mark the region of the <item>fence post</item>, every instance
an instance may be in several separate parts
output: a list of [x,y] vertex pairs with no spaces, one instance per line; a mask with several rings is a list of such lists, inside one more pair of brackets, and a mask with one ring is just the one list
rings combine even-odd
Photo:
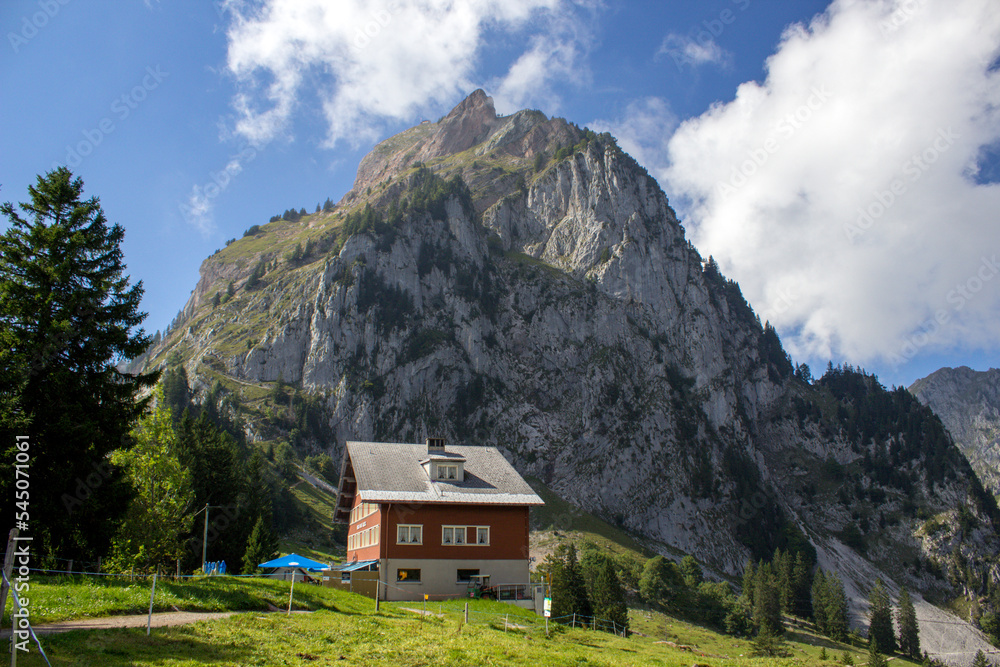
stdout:
[[469,603],[465,601],[464,618],[464,623],[467,624],[469,623]]
[[13,562],[15,551],[15,543],[19,534],[19,529],[14,528],[10,530],[6,550],[3,566],[3,575],[2,586],[0,586],[0,617],[1,619],[5,609],[9,586],[9,580],[12,574]]
[[153,583],[151,592],[150,603],[147,621],[147,636],[151,635],[150,634],[151,624],[151,618],[153,607],[155,594],[156,584],[159,567],[158,565],[156,572],[154,572]]
[[289,601],[287,615],[291,615],[290,614],[292,607],[293,598],[294,592],[294,588],[296,577],[297,571],[293,569],[292,576],[292,582],[291,584]]
[[70,558],[69,563],[68,571],[73,574],[74,570],[73,566],[74,564],[74,560]]
[[576,612],[573,613],[573,614],[571,626],[575,628],[576,616]]
[[379,590],[380,584],[380,579],[376,579],[376,586],[375,607],[375,611],[378,612],[380,608],[380,594]]

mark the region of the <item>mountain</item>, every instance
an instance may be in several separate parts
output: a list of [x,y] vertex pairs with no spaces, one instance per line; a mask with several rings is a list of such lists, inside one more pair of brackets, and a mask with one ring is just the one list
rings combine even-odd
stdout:
[[798,550],[856,578],[858,592],[871,583],[872,571],[935,597],[988,595],[996,579],[997,508],[932,412],[903,390],[888,391],[874,378],[849,367],[832,367],[815,382],[806,366],[794,367],[773,328],[759,320],[734,283],[691,245],[659,184],[606,134],[598,134],[533,110],[498,117],[487,94],[478,90],[442,119],[419,125],[381,142],[362,160],[354,186],[336,205],[311,215],[287,215],[257,226],[205,260],[190,300],[166,334],[136,367],[183,368],[197,399],[244,425],[247,437],[274,458],[290,444],[299,458],[321,452],[338,458],[345,439],[415,441],[430,435],[501,448],[521,473],[536,477],[565,500],[646,540],[690,553],[722,575],[737,575],[749,557],[765,558],[777,548]]
[[931,407],[941,419],[976,472],[995,495],[1000,494],[1000,369],[991,369],[987,371],[975,371],[967,367],[943,368],[913,383],[909,389],[922,403]]

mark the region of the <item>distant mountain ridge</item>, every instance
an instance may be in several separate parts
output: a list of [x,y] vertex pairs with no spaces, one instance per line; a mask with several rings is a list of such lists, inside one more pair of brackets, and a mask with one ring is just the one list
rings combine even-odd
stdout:
[[979,476],[995,495],[1000,494],[1000,369],[977,371],[964,366],[957,368],[943,368],[913,383],[908,389],[923,403],[931,407],[940,417]]
[[[428,435],[500,448],[521,473],[535,476],[571,503],[641,537],[691,553],[718,572],[737,575],[748,558],[811,543],[822,566],[842,570],[850,590],[862,591],[878,575],[930,594],[980,596],[1000,575],[994,566],[999,549],[996,506],[933,414],[903,390],[891,392],[855,369],[833,367],[816,383],[791,363],[772,327],[761,323],[737,286],[693,248],[659,184],[611,138],[529,109],[498,117],[487,94],[477,90],[438,123],[423,123],[381,142],[362,160],[354,186],[331,211],[260,225],[204,261],[200,280],[176,323],[140,365],[183,365],[197,395],[244,424],[250,442],[290,442],[301,455],[325,452],[339,459],[344,440],[419,441]],[[855,624],[863,624],[861,593],[854,606]]]

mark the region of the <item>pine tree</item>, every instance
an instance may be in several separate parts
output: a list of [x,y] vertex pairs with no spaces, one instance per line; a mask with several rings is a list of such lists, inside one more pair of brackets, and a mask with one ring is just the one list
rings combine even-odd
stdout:
[[755,580],[753,619],[760,633],[778,636],[782,634],[784,630],[781,621],[780,595],[777,584],[778,580],[773,571],[771,563],[761,565],[758,569]]
[[277,537],[270,528],[264,516],[259,516],[248,539],[245,553],[243,557],[243,574],[256,574],[261,571],[259,565],[276,557],[278,553],[279,542]]
[[742,597],[746,598],[749,605],[752,609],[754,601],[754,592],[756,584],[756,580],[757,570],[754,562],[751,558],[747,563],[745,567],[742,579]]
[[591,606],[587,595],[585,583],[577,558],[576,548],[572,543],[568,545],[560,545],[550,557],[550,565],[552,596],[551,616],[565,623],[570,622],[575,614],[578,623],[582,617],[591,615]]
[[879,649],[889,654],[895,652],[895,637],[892,620],[891,601],[888,593],[881,579],[877,579],[875,585],[869,595],[870,608],[869,613],[869,639],[876,644]]
[[799,550],[796,554],[792,571],[794,591],[793,609],[796,614],[804,619],[812,616],[811,598],[810,594],[812,582],[812,566],[803,552]]
[[878,642],[874,639],[869,639],[869,651],[867,665],[869,667],[888,667],[888,662],[885,656],[879,651]]
[[[136,398],[155,383],[159,373],[131,375],[118,371],[119,364],[143,354],[151,340],[139,326],[146,315],[138,309],[143,292],[141,281],[130,286],[121,248],[125,231],[119,224],[109,225],[97,198],[83,200],[83,182],[63,166],[37,178],[37,184],[28,188],[31,201],[19,205],[22,217],[10,202],[0,206],[10,225],[0,237],[0,443],[0,463],[5,471],[13,470],[18,435],[29,437],[32,489],[43,490],[31,496],[31,528],[33,563],[54,557],[92,560],[106,554],[119,520],[128,505],[130,490],[120,471],[106,459],[109,451],[130,445],[129,434],[150,400]],[[14,517],[14,474],[0,475],[5,517]]]
[[682,558],[680,566],[686,584],[691,588],[695,588],[704,580],[703,571],[695,558],[689,555],[687,555]]
[[842,582],[836,573],[829,573],[826,577],[826,607],[825,614],[827,627],[826,634],[837,641],[846,641],[848,634],[848,605],[846,593]]
[[829,595],[826,578],[822,570],[818,570],[814,577],[811,592],[811,597],[813,613],[813,617],[817,627],[821,633],[828,634],[827,608]]
[[605,556],[599,566],[595,577],[591,602],[593,609],[593,615],[602,621],[609,621],[613,624],[605,630],[621,633],[628,629],[629,621],[624,589],[615,570],[614,561],[609,557]]
[[791,554],[788,552],[782,552],[780,549],[775,551],[772,563],[777,579],[781,608],[784,613],[791,613],[793,610],[795,592]]
[[978,650],[976,654],[972,663],[972,667],[991,667],[990,664],[982,650]]
[[919,629],[914,606],[907,590],[903,588],[900,593],[897,603],[897,624],[899,628],[899,651],[905,655],[915,658],[920,655]]

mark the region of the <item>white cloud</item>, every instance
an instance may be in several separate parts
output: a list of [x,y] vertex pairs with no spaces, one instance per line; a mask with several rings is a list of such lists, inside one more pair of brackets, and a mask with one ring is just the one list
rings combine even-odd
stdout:
[[[383,122],[409,120],[448,105],[475,88],[476,66],[489,34],[513,34],[531,44],[526,54],[514,54],[511,69],[500,85],[502,96],[519,102],[543,91],[553,76],[568,76],[580,55],[580,47],[567,27],[573,20],[560,13],[571,10],[570,0],[344,0],[334,3],[323,0],[264,0],[262,5],[228,4],[227,9],[234,19],[228,31],[228,69],[237,79],[240,89],[233,103],[238,115],[236,132],[258,145],[287,134],[297,105],[319,103],[328,127],[327,146],[343,139],[355,144],[376,138]],[[557,40],[542,39],[556,30]]]
[[531,39],[531,48],[520,56],[512,65],[496,87],[495,102],[500,113],[509,113],[526,107],[545,108],[551,113],[559,107],[559,100],[552,88],[553,82],[562,81],[584,83],[588,77],[588,71],[579,64],[591,44],[591,36],[584,26],[575,20],[572,14],[551,14],[542,32]]
[[767,65],[766,81],[742,83],[733,99],[681,124],[669,144],[668,192],[689,201],[687,226],[702,253],[714,255],[725,273],[738,280],[753,306],[780,329],[793,357],[844,358],[854,363],[881,360],[900,362],[932,349],[996,349],[1000,324],[1000,269],[990,269],[1000,251],[1000,185],[976,185],[968,176],[981,148],[1000,139],[1000,71],[988,71],[1000,48],[1000,15],[993,0],[837,0],[808,26],[790,26]]
[[620,117],[612,120],[596,120],[588,124],[596,132],[610,132],[617,140],[620,146],[655,176],[662,179],[665,174],[667,166],[666,159],[670,137],[678,122],[667,101],[658,97],[651,97],[631,102]]
[[680,70],[687,66],[699,66],[705,64],[725,65],[728,61],[729,54],[724,50],[710,37],[697,41],[689,37],[673,33],[666,35],[655,57],[669,56]]

